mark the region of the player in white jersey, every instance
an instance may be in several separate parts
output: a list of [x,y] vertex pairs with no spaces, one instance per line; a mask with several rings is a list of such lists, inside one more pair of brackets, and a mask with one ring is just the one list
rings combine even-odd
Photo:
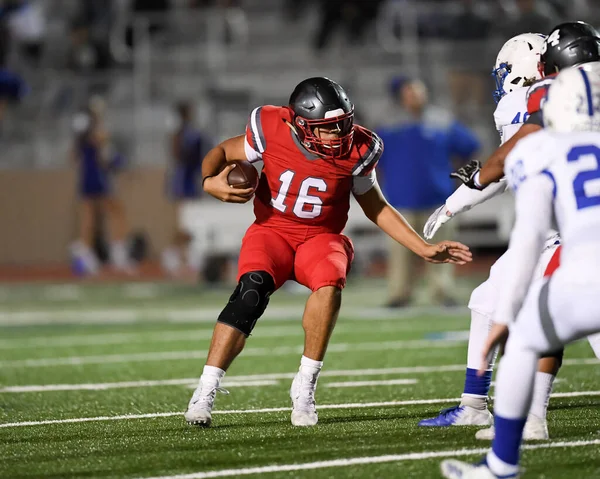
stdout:
[[[487,399],[491,383],[494,361],[491,362],[484,376],[477,376],[481,355],[497,305],[497,292],[501,285],[511,273],[507,267],[512,253],[509,249],[492,267],[489,278],[473,291],[468,305],[471,311],[471,321],[465,383],[460,405],[445,410],[437,417],[420,421],[419,426],[444,426],[477,425],[484,426],[493,424],[493,417],[488,408]],[[527,119],[527,87],[539,78],[538,62],[545,36],[529,33],[516,36],[505,43],[498,55],[494,72],[497,88],[493,95],[498,103],[494,118],[502,143],[508,140]],[[503,180],[481,191],[471,189],[463,185],[447,199],[445,204],[434,212],[426,224],[423,235],[430,239],[440,227],[454,216],[470,209],[474,206],[505,192],[507,183]],[[549,397],[557,368],[553,365],[560,362],[552,359],[552,365],[539,373],[532,416],[526,431],[526,439],[546,439],[548,435],[545,417]],[[558,244],[558,235],[552,232],[547,239],[546,246],[539,259],[537,277],[542,276]],[[493,430],[480,431],[480,439],[492,439]]]
[[[496,436],[484,463],[473,465],[454,460],[442,462],[442,472],[446,478],[476,479],[515,478],[519,476],[519,450],[524,426],[531,402],[536,363],[542,353],[559,349],[570,342],[600,331],[600,304],[597,299],[600,288],[600,192],[597,181],[600,175],[600,76],[591,65],[565,69],[551,85],[542,111],[545,128],[521,140],[506,158],[505,173],[510,187],[515,191],[517,218],[511,237],[511,247],[515,253],[510,260],[512,274],[502,286],[493,326],[484,351],[482,369],[486,367],[486,354],[505,340],[510,329],[505,355],[498,371],[495,406],[496,418]],[[560,267],[552,277],[536,281],[529,287],[536,267],[534,259],[542,250],[547,232],[554,222],[557,226],[563,241]]]

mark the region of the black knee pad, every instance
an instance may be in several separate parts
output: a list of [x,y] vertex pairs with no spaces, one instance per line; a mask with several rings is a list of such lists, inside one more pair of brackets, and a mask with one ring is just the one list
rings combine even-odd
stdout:
[[548,353],[543,355],[542,358],[550,358],[548,357],[554,358],[558,361],[559,365],[559,369],[562,365],[564,353],[564,348],[554,352]]
[[264,271],[257,271],[245,274],[241,277],[237,286],[230,298],[228,303],[219,316],[218,321],[228,325],[238,330],[247,336],[250,335],[257,321],[263,314],[268,304],[270,296],[275,289],[274,281],[271,275]]

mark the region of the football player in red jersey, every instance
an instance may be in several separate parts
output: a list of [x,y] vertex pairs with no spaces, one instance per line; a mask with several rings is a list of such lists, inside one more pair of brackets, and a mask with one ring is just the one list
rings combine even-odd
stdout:
[[[291,421],[295,426],[314,426],[317,422],[314,394],[327,346],[339,312],[342,292],[353,257],[353,247],[350,239],[342,234],[348,215],[352,193],[368,218],[390,236],[429,262],[463,264],[472,260],[467,246],[448,240],[434,245],[425,242],[384,198],[376,182],[375,169],[384,146],[376,134],[354,123],[354,107],[343,87],[326,78],[319,77],[305,80],[296,87],[286,107],[264,106],[252,110],[245,134],[226,140],[208,153],[202,166],[203,186],[206,192],[223,201],[237,203],[248,202],[255,193],[254,208],[256,220],[247,231],[242,243],[239,261],[238,284],[217,321],[203,374],[185,413],[186,422],[208,427],[216,394],[227,369],[243,348],[256,323],[267,307],[270,295],[291,278],[313,291],[306,304],[302,322],[305,333],[304,349],[299,371],[293,381],[290,392],[293,405]],[[228,160],[263,161],[263,169],[256,192],[231,188],[226,180],[232,166],[225,166]]]

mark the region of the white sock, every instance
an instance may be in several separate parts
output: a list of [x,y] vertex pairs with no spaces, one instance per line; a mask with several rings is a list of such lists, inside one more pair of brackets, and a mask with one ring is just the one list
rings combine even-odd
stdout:
[[194,271],[200,271],[204,268],[205,262],[205,258],[203,253],[197,250],[197,248],[193,248],[190,244],[186,249],[185,254],[187,266]]
[[206,385],[210,384],[218,387],[226,372],[223,370],[217,367],[205,365],[203,369],[203,372],[200,378],[200,382]]
[[118,267],[125,267],[128,265],[129,261],[128,255],[125,243],[124,241],[115,241],[111,244],[110,251],[110,256],[112,264]]
[[536,372],[535,379],[534,389],[530,413],[541,419],[546,419],[546,415],[555,376],[551,374],[542,372]]
[[163,269],[172,274],[173,274],[179,270],[181,266],[181,261],[179,252],[177,248],[171,247],[167,247],[163,252],[161,256],[162,263]]
[[[468,345],[467,368],[478,370],[481,366],[482,354],[492,323],[491,318],[487,315],[471,309],[471,320]],[[495,353],[493,360],[490,364],[490,369],[493,369],[496,356]]]
[[488,466],[492,473],[500,477],[515,474],[519,471],[519,466],[517,465],[508,464],[496,456],[496,455],[493,451],[489,451],[486,458]]
[[300,373],[311,378],[314,381],[316,381],[323,365],[323,361],[317,361],[309,358],[303,355],[301,359],[301,363],[299,369]]
[[467,394],[462,394],[460,406],[467,406],[479,410],[485,410],[488,406],[487,401],[487,397],[478,396]]
[[497,372],[494,405],[494,413],[502,418],[511,419],[526,418],[530,410],[538,359],[538,355],[520,344],[517,335],[508,340],[505,354],[502,359]]
[[596,358],[600,359],[600,334],[595,334],[591,336],[588,336],[588,340],[593,350],[596,357]]

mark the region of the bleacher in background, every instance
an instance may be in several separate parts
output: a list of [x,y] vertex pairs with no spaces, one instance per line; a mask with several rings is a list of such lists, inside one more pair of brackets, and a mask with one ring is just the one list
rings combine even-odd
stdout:
[[[72,142],[72,117],[92,94],[101,94],[107,102],[107,123],[110,127],[115,145],[128,159],[131,168],[164,168],[168,160],[166,140],[172,126],[170,122],[172,105],[177,99],[190,98],[197,103],[199,124],[219,139],[239,134],[243,130],[248,113],[253,106],[268,103],[280,104],[286,101],[292,88],[303,78],[316,75],[330,76],[346,86],[356,102],[358,121],[373,128],[392,120],[397,113],[392,106],[389,91],[390,77],[400,74],[422,77],[430,88],[433,102],[453,111],[477,132],[489,153],[499,141],[493,123],[492,80],[487,77],[502,39],[492,36],[483,41],[453,39],[443,33],[445,28],[458,18],[461,5],[453,1],[390,0],[385,3],[375,23],[369,27],[364,45],[349,46],[340,33],[326,50],[316,55],[311,45],[319,19],[319,10],[311,1],[294,20],[286,16],[284,0],[243,0],[240,8],[189,9],[187,0],[174,1],[168,13],[150,15],[132,14],[125,1],[116,1],[110,25],[109,44],[114,61],[111,67],[97,70],[73,67],[69,56],[71,48],[71,19],[78,6],[78,0],[45,0],[40,3],[46,15],[45,49],[39,66],[31,66],[14,51],[9,62],[23,74],[32,89],[21,105],[10,109],[0,135],[0,169],[70,168],[67,152]],[[510,197],[494,200],[461,216],[461,239],[472,245],[500,245],[506,242],[511,221]],[[450,84],[452,73],[468,72],[485,85],[485,100],[472,102],[463,108],[455,108]],[[126,45],[127,35],[133,35],[133,49]],[[493,2],[481,1],[480,7],[491,8]],[[144,193],[161,195],[162,191]]]

